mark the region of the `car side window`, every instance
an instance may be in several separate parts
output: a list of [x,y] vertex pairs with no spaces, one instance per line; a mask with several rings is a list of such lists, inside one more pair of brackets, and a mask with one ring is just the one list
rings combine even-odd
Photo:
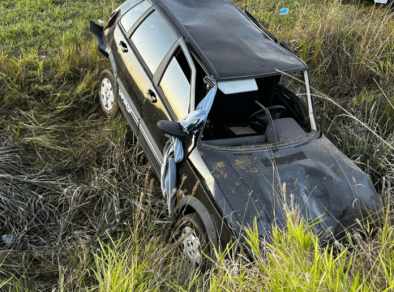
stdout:
[[131,41],[133,42],[141,56],[144,60],[152,74],[155,73],[159,65],[165,56],[177,39],[175,34],[162,18],[157,12],[154,12],[148,16],[135,31],[131,37]]
[[159,85],[172,108],[178,119],[183,119],[188,113],[189,109],[190,97],[190,93],[191,87],[190,85],[191,71],[183,52],[184,51],[179,50],[177,54],[172,57],[163,75]]
[[148,10],[150,8],[151,4],[146,1],[142,1],[142,2],[138,4],[131,9],[122,17],[121,22],[122,25],[125,31],[128,32],[136,21],[142,16],[144,12]]
[[117,8],[121,10],[120,14],[121,13],[122,14],[124,13],[131,7],[137,3],[141,1],[139,0],[127,0]]

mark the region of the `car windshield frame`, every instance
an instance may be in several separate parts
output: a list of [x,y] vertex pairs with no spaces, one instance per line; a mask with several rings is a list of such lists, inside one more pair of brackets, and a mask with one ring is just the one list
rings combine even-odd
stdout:
[[[317,126],[315,117],[311,86],[310,78],[309,69],[305,69],[303,70],[298,70],[291,72],[279,72],[279,74],[272,75],[272,76],[285,74],[305,84],[306,90],[306,98],[308,110],[308,117],[310,124],[311,130],[308,134],[306,138],[301,139],[296,142],[282,142],[278,143],[278,148],[279,150],[284,148],[293,147],[301,144],[302,145],[307,143],[311,140],[316,138],[320,136],[320,131]],[[264,143],[252,145],[233,146],[211,145],[202,140],[202,135],[204,131],[202,129],[198,135],[197,141],[198,145],[208,148],[227,151],[262,150],[275,149],[275,143]],[[304,80],[300,80],[290,76],[289,74],[294,73],[299,73],[300,71],[303,75]]]

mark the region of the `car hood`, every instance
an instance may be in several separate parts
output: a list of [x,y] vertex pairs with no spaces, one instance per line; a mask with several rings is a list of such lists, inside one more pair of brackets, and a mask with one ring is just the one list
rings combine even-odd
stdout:
[[200,145],[198,149],[202,158],[210,171],[215,181],[215,188],[211,190],[215,199],[237,234],[247,226],[252,226],[256,217],[258,223],[259,233],[269,235],[274,222],[280,227],[286,226],[286,216],[284,211],[286,208],[295,212],[299,210],[303,217],[309,221],[317,219],[320,223],[314,227],[317,232],[327,231],[337,237],[343,236],[342,232],[344,228],[351,229],[360,227],[357,222],[371,212],[381,209],[380,200],[367,174],[363,172],[349,159],[342,153],[326,138],[322,137],[305,145],[295,148],[282,149],[275,153],[258,151],[241,153],[229,151],[220,151],[207,148]]

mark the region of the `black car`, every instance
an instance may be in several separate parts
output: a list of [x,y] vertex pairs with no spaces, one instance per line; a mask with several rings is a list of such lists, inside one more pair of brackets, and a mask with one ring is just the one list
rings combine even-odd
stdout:
[[[178,191],[176,195],[167,193],[170,215],[179,216],[175,237],[183,236],[182,243],[192,263],[201,264],[203,248],[209,254],[214,246],[224,249],[228,243],[246,237],[245,228],[257,221],[259,234],[268,240],[272,224],[284,225],[286,220],[283,210],[284,205],[297,204],[306,220],[320,220],[315,227],[316,232],[326,231],[338,239],[345,228],[354,228],[358,219],[381,208],[379,198],[368,176],[343,154],[319,131],[315,116],[310,77],[307,65],[293,53],[284,41],[280,43],[248,13],[226,0],[128,0],[112,13],[108,25],[104,28],[91,21],[91,32],[98,38],[98,50],[110,60],[112,69],[103,71],[100,81],[100,101],[104,111],[111,117],[120,109],[140,143],[162,183],[170,176]],[[213,104],[207,107],[206,116],[195,122],[189,130],[180,124],[202,109],[195,107],[211,97]],[[172,161],[175,170],[169,173],[163,168],[176,152],[168,153],[169,137],[184,154],[179,161]],[[180,185],[183,175],[187,179]]]

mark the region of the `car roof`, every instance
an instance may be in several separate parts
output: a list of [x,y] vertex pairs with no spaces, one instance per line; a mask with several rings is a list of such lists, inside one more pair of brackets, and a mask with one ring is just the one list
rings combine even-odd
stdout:
[[244,12],[228,0],[153,0],[153,2],[158,3],[172,20],[202,60],[216,80],[248,78],[278,74],[278,70],[284,72],[293,72],[307,68],[306,64],[296,56],[280,46],[271,39],[247,17]]

